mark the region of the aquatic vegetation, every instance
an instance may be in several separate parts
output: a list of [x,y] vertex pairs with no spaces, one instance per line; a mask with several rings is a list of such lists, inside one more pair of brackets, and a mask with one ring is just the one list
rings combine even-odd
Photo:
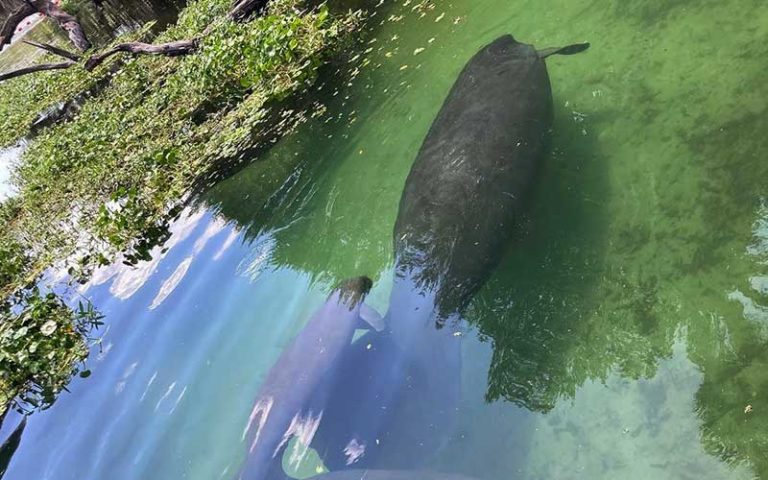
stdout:
[[[116,64],[116,58],[93,72],[89,72],[83,69],[70,69],[58,72],[43,72],[14,79],[12,81],[0,82],[0,147],[7,147],[30,133],[28,129],[40,112],[54,105],[71,100],[81,93],[89,90],[103,79]],[[53,28],[44,22],[28,34],[32,41],[57,43],[47,37],[54,35],[47,30]],[[137,31],[118,37],[114,42],[147,38],[153,25],[149,23]],[[22,54],[30,55],[36,53],[33,47],[16,43],[7,51],[20,50]],[[39,29],[46,30],[40,39],[36,35]],[[52,55],[44,55],[42,61],[53,60]]]
[[79,373],[84,378],[91,373],[80,366],[87,357],[89,346],[87,342],[89,332],[100,325],[101,315],[88,303],[81,303],[72,311],[54,292],[43,293],[35,287],[16,296],[11,302],[4,303],[0,308],[0,399],[4,406],[12,401],[17,410],[24,412],[50,407],[61,390],[65,389],[72,376]]
[[[57,297],[39,296],[30,286],[50,264],[66,268],[73,278],[84,281],[93,268],[120,258],[129,265],[148,258],[151,249],[168,238],[168,222],[179,213],[195,187],[222,168],[230,168],[243,152],[267,143],[292,128],[311,106],[302,106],[299,95],[313,85],[319,69],[341,49],[361,18],[358,12],[332,14],[325,4],[313,8],[301,0],[274,0],[266,14],[242,23],[221,20],[232,5],[229,0],[198,0],[183,10],[176,24],[155,39],[160,43],[188,37],[207,30],[196,54],[180,58],[111,59],[93,73],[78,69],[14,79],[0,86],[0,144],[7,144],[23,135],[36,110],[73,97],[110,75],[109,85],[83,102],[73,119],[55,125],[33,138],[13,176],[20,196],[3,205],[5,221],[0,231],[0,291],[21,297],[8,312],[3,327],[7,334],[1,373],[9,378],[2,386],[4,398],[21,393],[21,401],[34,406],[49,404],[76,362],[84,359],[87,349],[71,335],[56,341],[35,366],[36,371],[57,372],[54,377],[37,380],[33,371],[25,369],[29,341],[30,322],[56,315],[63,332],[84,333],[83,325],[92,326],[96,314],[84,309],[69,311]],[[28,385],[38,385],[32,398],[25,396]]]

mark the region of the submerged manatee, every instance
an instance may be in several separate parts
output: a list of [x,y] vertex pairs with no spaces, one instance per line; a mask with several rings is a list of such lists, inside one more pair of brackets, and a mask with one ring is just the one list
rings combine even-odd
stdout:
[[[361,302],[370,287],[370,280],[358,279],[335,291],[273,368],[262,389],[245,430],[250,454],[241,479],[284,478],[280,459],[291,436],[316,448],[329,468],[417,468],[449,439],[459,399],[461,357],[459,336],[445,324],[459,315],[498,263],[541,163],[552,120],[552,97],[544,58],[555,53],[572,54],[587,48],[587,44],[538,52],[531,46],[516,42],[511,36],[503,36],[479,51],[463,70],[431,128],[408,177],[394,231],[396,274],[383,333],[373,332],[350,346],[360,315],[367,316]],[[348,470],[317,477],[336,480],[363,478],[381,480],[458,480],[462,477],[416,472]]]
[[[369,354],[375,364],[356,360],[335,390],[344,398],[331,404],[333,422],[323,424],[318,440],[333,438],[334,447],[317,446],[331,470],[349,465],[351,445],[355,468],[416,468],[449,439],[459,399],[461,357],[459,332],[443,326],[458,317],[495,268],[512,237],[516,225],[544,156],[554,112],[550,83],[544,59],[553,54],[573,54],[587,49],[588,43],[538,51],[533,46],[517,42],[511,35],[504,35],[482,49],[466,64],[430,129],[407,178],[394,230],[395,280],[385,321],[388,329],[385,347],[396,354],[356,353],[360,359]],[[408,406],[412,413],[403,413]]]
[[243,440],[247,439],[248,457],[239,478],[246,480],[257,480],[269,478],[284,478],[281,462],[285,448],[291,438],[296,438],[304,445],[309,445],[320,423],[330,390],[343,352],[350,344],[356,328],[359,324],[362,304],[372,285],[371,280],[366,277],[357,277],[344,282],[331,293],[325,303],[312,317],[307,324],[281,355],[263,383],[243,434]]

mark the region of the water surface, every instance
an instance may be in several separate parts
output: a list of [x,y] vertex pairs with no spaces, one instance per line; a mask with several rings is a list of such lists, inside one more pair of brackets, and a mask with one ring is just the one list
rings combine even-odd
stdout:
[[[384,5],[371,32],[369,61],[351,85],[329,85],[324,95],[327,114],[304,125],[257,161],[208,192],[201,210],[189,213],[177,223],[168,250],[134,271],[118,267],[103,270],[85,292],[108,317],[103,342],[91,358],[92,378],[75,381],[52,409],[32,417],[7,479],[234,479],[247,451],[241,435],[260,384],[282,350],[324,298],[330,283],[347,276],[367,274],[376,281],[370,304],[384,311],[392,274],[391,234],[405,178],[430,124],[463,64],[482,46],[505,32],[541,47],[589,40],[593,47],[582,55],[549,59],[556,111],[553,143],[530,216],[499,269],[467,312],[468,331],[464,336],[459,423],[443,452],[427,461],[430,469],[462,473],[486,480],[527,479],[768,478],[768,208],[766,204],[768,84],[764,81],[768,51],[768,11],[758,1],[706,2],[644,0],[640,2],[456,0],[450,3]],[[312,455],[288,470],[300,477],[321,469],[320,460]]]

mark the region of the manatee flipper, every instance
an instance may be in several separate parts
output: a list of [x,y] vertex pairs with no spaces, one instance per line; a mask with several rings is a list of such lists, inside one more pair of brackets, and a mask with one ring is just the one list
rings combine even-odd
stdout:
[[574,44],[563,47],[548,48],[537,51],[538,56],[543,59],[555,54],[564,55],[571,55],[579,53],[586,50],[590,47],[590,43],[586,42],[584,43]]
[[378,313],[375,309],[366,304],[362,304],[360,308],[360,318],[369,326],[378,332],[383,331],[386,325],[382,315]]

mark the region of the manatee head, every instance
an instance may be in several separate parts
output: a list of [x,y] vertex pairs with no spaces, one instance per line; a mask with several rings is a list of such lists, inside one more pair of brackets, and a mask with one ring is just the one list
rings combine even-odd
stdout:
[[331,293],[331,297],[338,293],[339,302],[344,304],[351,310],[362,303],[372,287],[373,283],[371,279],[366,276],[351,277],[338,283]]

